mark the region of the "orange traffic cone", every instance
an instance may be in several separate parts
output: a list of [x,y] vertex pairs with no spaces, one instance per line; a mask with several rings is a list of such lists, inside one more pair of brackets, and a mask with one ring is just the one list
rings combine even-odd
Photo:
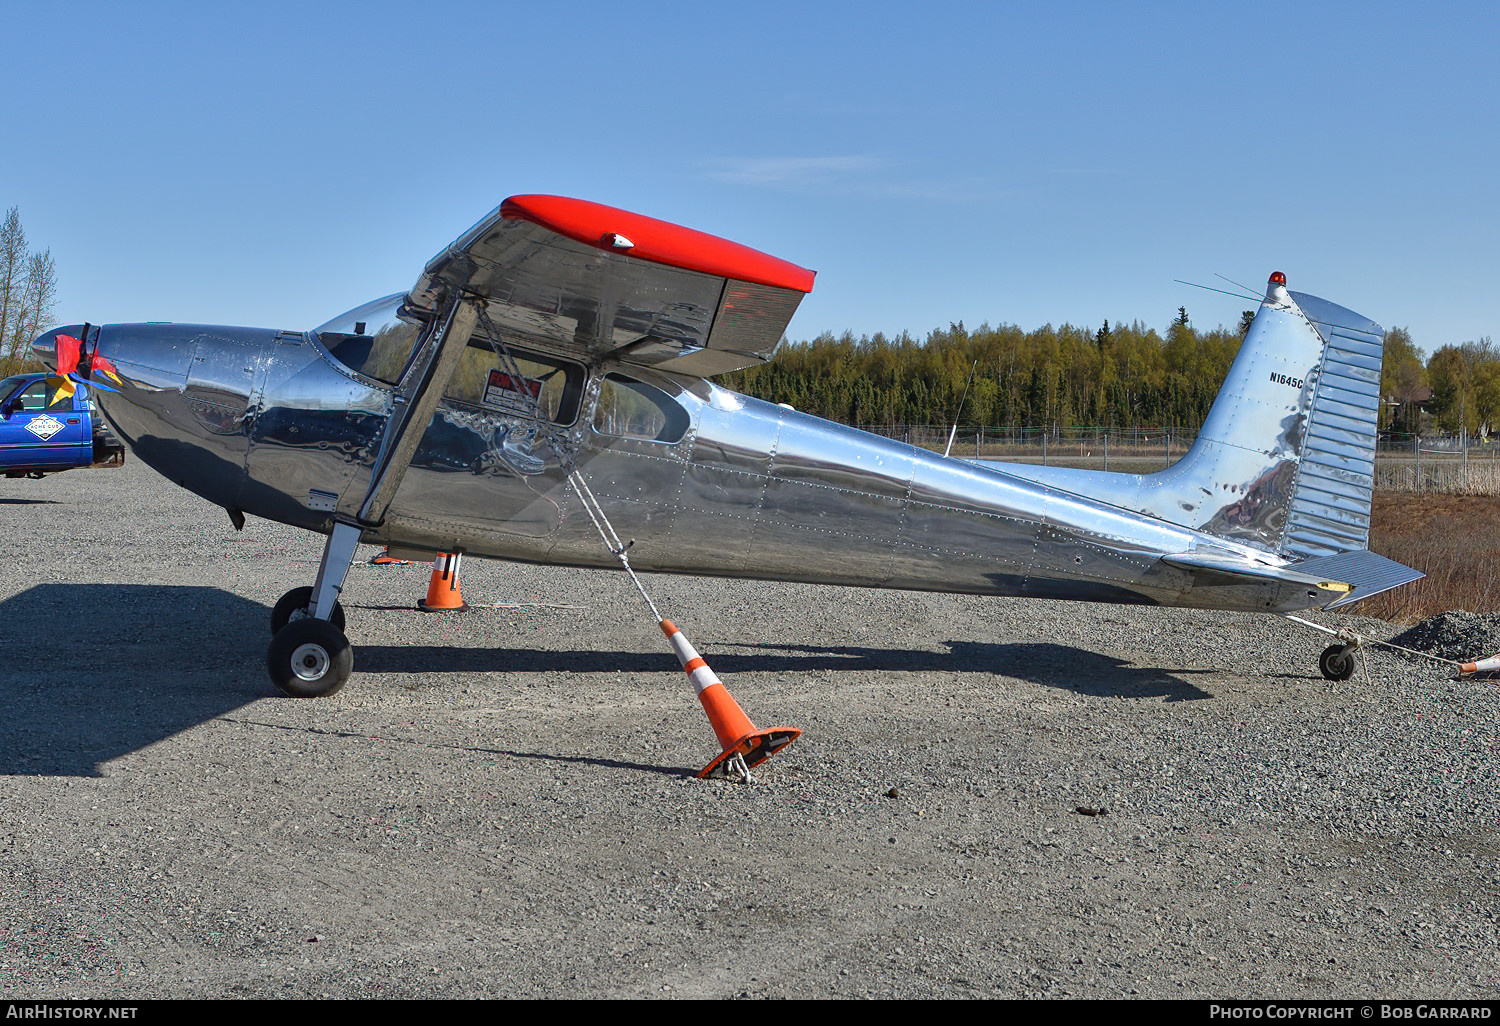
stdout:
[[424,611],[462,611],[468,608],[462,598],[459,580],[459,567],[462,553],[437,553],[426,599],[417,601],[416,607]]
[[380,553],[372,557],[369,561],[370,564],[379,566],[396,565],[409,565],[410,561],[402,559],[397,559],[391,556],[389,550],[389,546],[385,546]]
[[663,619],[660,625],[693,684],[723,749],[722,754],[696,775],[700,778],[719,777],[729,774],[733,757],[741,757],[746,768],[756,766],[799,737],[800,729],[784,726],[762,731],[753,724],[711,669],[672,621]]

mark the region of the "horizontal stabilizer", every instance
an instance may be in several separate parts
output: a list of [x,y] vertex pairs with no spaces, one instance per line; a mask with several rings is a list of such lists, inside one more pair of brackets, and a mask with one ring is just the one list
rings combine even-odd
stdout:
[[1359,550],[1305,561],[1294,565],[1296,569],[1305,574],[1336,579],[1353,585],[1353,589],[1348,595],[1325,608],[1336,609],[1422,578],[1426,574],[1369,551]]
[[1327,600],[1344,600],[1351,591],[1351,585],[1336,578],[1306,573],[1306,564],[1299,564],[1295,569],[1236,559],[1229,556],[1219,556],[1196,553],[1166,554],[1160,558],[1162,563],[1188,573],[1194,578],[1195,585],[1210,586],[1217,584],[1267,583],[1299,586],[1323,592]]

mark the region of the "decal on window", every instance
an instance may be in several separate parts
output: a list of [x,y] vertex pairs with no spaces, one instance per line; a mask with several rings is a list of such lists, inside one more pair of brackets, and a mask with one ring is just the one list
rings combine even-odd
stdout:
[[491,369],[482,398],[482,404],[486,407],[510,415],[531,418],[536,417],[537,399],[540,394],[543,382],[536,379],[514,377],[499,370]]

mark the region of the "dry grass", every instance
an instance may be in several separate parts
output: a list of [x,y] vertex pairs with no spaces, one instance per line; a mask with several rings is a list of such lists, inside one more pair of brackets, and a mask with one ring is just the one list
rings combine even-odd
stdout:
[[1427,577],[1350,607],[1353,612],[1402,622],[1420,620],[1454,608],[1483,613],[1500,610],[1500,583],[1494,571],[1500,563],[1500,498],[1472,495],[1376,492],[1372,511],[1371,550],[1427,573]]
[[1377,491],[1416,493],[1442,493],[1450,495],[1500,496],[1500,462],[1490,453],[1481,458],[1462,460],[1455,458],[1427,458],[1420,462],[1405,458],[1383,457],[1375,461],[1374,483]]

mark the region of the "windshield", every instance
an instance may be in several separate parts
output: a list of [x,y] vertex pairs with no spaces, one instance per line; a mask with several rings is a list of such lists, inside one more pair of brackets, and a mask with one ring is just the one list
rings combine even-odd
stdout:
[[397,293],[359,306],[317,327],[313,333],[335,359],[357,373],[391,384],[397,383],[420,333],[423,323],[400,310],[407,294]]
[[28,374],[10,376],[0,381],[0,405],[9,400],[12,396],[24,382],[31,380],[33,376]]

